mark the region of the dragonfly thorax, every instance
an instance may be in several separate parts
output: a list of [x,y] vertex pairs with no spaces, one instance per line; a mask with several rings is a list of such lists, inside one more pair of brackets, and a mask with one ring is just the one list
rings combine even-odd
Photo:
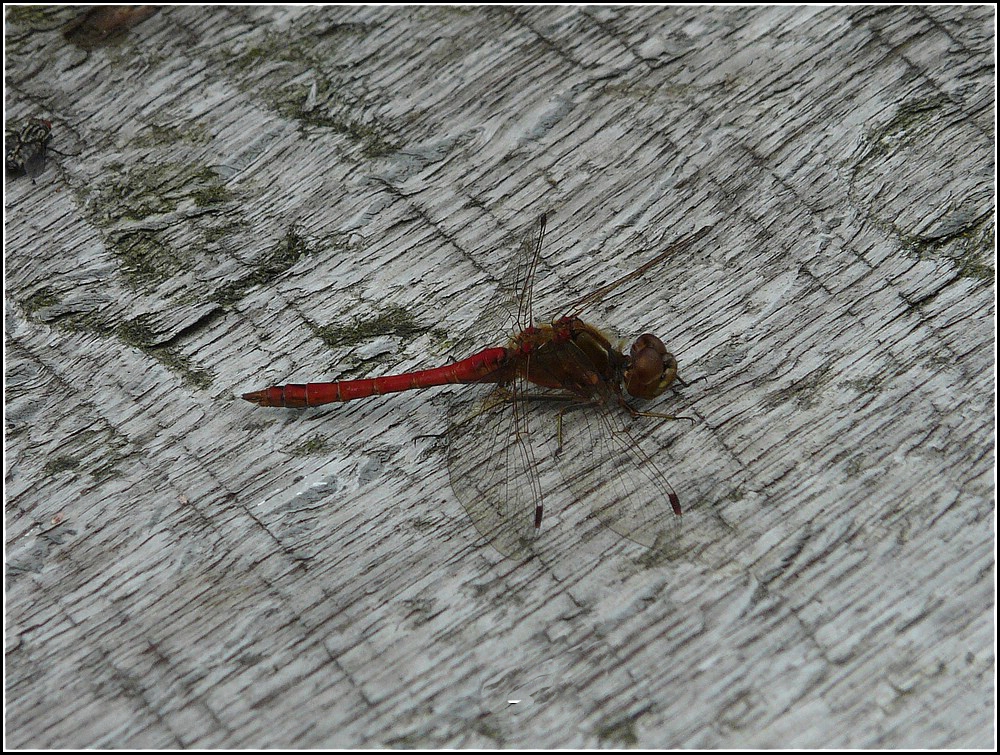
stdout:
[[615,347],[601,331],[573,316],[529,327],[513,338],[508,348],[519,362],[518,372],[532,382],[546,387],[567,389],[580,395],[590,395],[601,386],[619,393],[622,385],[631,397],[649,400],[660,396],[677,377],[677,363],[659,338],[651,334],[643,334],[633,342],[628,357]]

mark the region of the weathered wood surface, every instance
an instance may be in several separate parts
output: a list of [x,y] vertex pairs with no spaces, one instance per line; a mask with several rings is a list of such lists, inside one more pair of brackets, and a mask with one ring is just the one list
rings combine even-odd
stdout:
[[[38,115],[52,119],[54,154],[37,182],[7,179],[5,239],[6,738],[8,747],[614,747],[992,747],[994,743],[994,10],[966,8],[166,8],[108,45],[81,51],[61,36],[75,9],[7,9],[7,117]],[[680,234],[710,225],[709,239],[657,271],[596,318],[625,335],[652,329],[665,338],[691,385],[656,405],[697,420],[655,427],[663,462],[686,507],[682,550],[655,555],[589,522],[546,521],[541,556],[517,565],[480,540],[448,487],[443,451],[426,434],[442,431],[449,388],[300,413],[250,407],[237,394],[276,382],[362,376],[439,362],[488,300],[504,258],[542,210],[551,212],[545,302],[580,294],[637,265]]]

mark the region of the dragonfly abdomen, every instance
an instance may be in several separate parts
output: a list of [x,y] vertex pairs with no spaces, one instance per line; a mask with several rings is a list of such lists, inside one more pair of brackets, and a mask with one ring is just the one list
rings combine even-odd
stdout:
[[436,368],[397,375],[333,382],[321,382],[276,386],[242,395],[243,399],[261,406],[301,408],[346,401],[414,389],[451,384],[483,382],[497,382],[507,378],[509,355],[508,349],[499,347],[484,350],[456,363]]

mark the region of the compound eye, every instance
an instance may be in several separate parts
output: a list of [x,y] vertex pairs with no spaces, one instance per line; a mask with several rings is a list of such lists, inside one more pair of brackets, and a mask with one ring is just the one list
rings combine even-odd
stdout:
[[673,355],[668,352],[660,339],[650,334],[643,334],[636,340],[631,349],[629,365],[625,372],[625,386],[629,394],[637,398],[652,399],[663,393],[677,376],[677,363]]

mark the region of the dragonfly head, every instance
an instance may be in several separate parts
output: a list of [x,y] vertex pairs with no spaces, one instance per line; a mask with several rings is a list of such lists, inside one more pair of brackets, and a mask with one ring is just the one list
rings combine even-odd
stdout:
[[624,376],[626,389],[631,396],[644,399],[652,399],[662,394],[677,376],[677,362],[673,355],[668,352],[661,340],[650,334],[642,334],[632,345],[628,364]]

